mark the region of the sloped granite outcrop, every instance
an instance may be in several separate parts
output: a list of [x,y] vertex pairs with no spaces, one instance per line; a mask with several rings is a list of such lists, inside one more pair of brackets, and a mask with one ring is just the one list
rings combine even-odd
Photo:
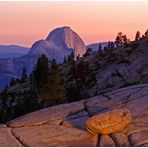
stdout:
[[[101,95],[93,97],[89,99],[67,104],[63,104],[47,108],[25,115],[0,126],[0,130],[3,130],[0,135],[0,146],[6,145],[7,146],[18,146],[19,144],[23,146],[147,146],[148,142],[148,84],[141,85],[137,85],[112,91],[108,93]],[[130,125],[126,128],[118,133],[113,133],[109,135],[100,135],[102,134],[94,135],[90,134],[86,129],[85,125],[85,121],[90,117],[97,114],[101,114],[102,112],[106,112],[110,110],[117,109],[121,108],[125,108],[131,111],[132,117],[132,121]],[[9,135],[15,141],[13,142],[6,141],[6,135]]]
[[22,144],[15,138],[11,132],[11,129],[9,128],[4,127],[6,126],[0,126],[0,146],[3,147],[15,147],[13,146],[18,147],[22,146]]
[[21,117],[16,119],[9,122],[8,123],[9,126],[11,127],[15,127],[30,126],[35,125],[50,124],[59,125],[65,118],[71,114],[77,113],[78,112],[84,110],[83,101],[78,101],[80,102],[77,102],[66,104],[59,105],[47,108],[31,113],[25,115]]
[[93,141],[93,136],[86,131],[78,130],[80,129],[71,128],[67,128],[63,126],[51,125],[44,125],[40,126],[36,126],[28,127],[16,128],[13,130],[13,134],[23,142],[25,146],[95,146],[96,144],[94,140]]

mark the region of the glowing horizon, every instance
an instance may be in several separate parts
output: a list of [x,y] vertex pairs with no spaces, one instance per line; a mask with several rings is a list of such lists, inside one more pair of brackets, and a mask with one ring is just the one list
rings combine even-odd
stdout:
[[142,33],[144,33],[148,27],[148,19],[145,18],[148,16],[147,6],[148,8],[148,2],[83,2],[85,1],[77,2],[61,2],[45,1],[43,2],[39,1],[25,2],[21,1],[13,2],[4,2],[0,1],[0,7],[1,11],[0,16],[1,23],[0,28],[0,44],[15,44],[30,47],[35,41],[46,38],[49,32],[58,27],[65,26],[70,26],[83,40],[87,44],[104,41],[114,40],[117,33],[121,31],[127,35],[130,39],[133,39],[137,30],[138,30]]

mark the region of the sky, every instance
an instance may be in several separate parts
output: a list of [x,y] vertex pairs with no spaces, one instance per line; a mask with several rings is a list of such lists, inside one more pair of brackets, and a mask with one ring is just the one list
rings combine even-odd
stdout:
[[63,2],[47,1],[8,1],[0,1],[0,44],[15,44],[24,46],[29,47],[36,41],[41,39],[45,39],[50,31],[51,31],[55,28],[63,26],[70,26],[83,40],[87,44],[112,40],[114,40],[116,36],[117,32],[122,32],[126,34],[132,40],[135,36],[136,31],[138,30],[142,33],[144,33],[148,27],[148,2],[126,2],[128,1],[120,2],[114,2],[78,1],[67,1]]

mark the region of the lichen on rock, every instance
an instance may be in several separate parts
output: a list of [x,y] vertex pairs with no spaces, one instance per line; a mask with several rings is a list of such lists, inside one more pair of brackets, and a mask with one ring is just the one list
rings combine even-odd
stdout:
[[94,116],[90,118],[86,121],[86,126],[89,132],[93,133],[108,134],[109,134],[121,131],[126,127],[128,126],[131,121],[131,115],[130,111],[129,111],[125,109],[118,109],[111,111]]

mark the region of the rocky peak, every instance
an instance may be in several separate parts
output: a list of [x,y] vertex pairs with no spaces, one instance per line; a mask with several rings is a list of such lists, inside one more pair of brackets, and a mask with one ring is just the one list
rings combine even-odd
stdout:
[[36,42],[33,44],[31,49],[29,53],[28,52],[28,56],[40,56],[41,54],[45,54],[47,55],[49,59],[55,58],[58,62],[62,62],[63,58],[68,55],[73,51],[75,53],[75,57],[79,56],[77,55],[83,56],[83,55],[86,51],[86,47],[84,43],[77,33],[74,32],[70,27],[64,26],[65,27],[61,27],[57,28],[50,32],[46,39],[47,40],[40,40]]

